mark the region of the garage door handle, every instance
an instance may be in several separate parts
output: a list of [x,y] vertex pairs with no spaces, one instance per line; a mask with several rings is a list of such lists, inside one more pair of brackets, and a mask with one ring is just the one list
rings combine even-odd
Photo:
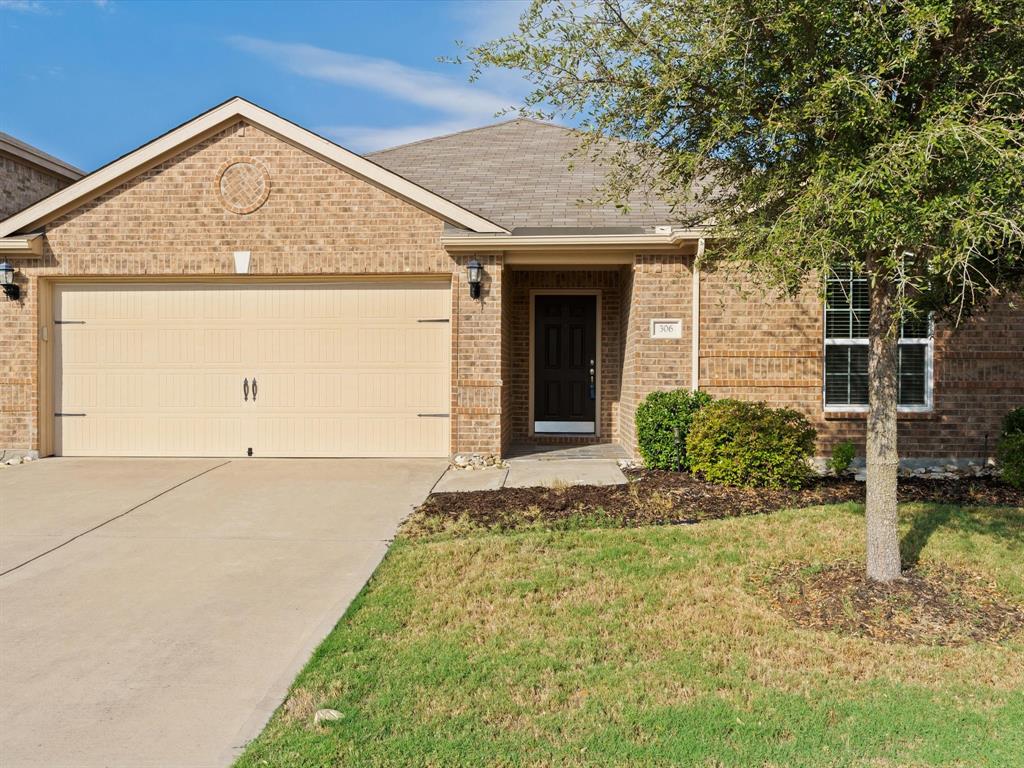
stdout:
[[252,383],[252,398],[255,403],[257,396],[258,389],[257,386],[257,381],[254,376]]
[[249,386],[247,377],[243,379],[243,387],[244,401],[248,401]]

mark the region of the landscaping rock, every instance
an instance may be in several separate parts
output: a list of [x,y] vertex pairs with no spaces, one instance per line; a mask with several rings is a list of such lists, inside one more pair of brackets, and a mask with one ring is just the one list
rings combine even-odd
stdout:
[[21,457],[15,457],[7,460],[5,463],[8,466],[15,466],[20,465],[23,461]]
[[507,468],[507,463],[492,454],[457,454],[451,459],[450,468],[460,470],[475,470],[495,468]]

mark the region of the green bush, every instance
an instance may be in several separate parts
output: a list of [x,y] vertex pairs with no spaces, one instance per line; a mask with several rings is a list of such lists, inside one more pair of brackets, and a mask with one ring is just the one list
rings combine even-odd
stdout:
[[690,468],[710,481],[730,485],[799,488],[811,472],[808,462],[814,448],[816,432],[803,415],[793,410],[771,408],[765,404],[726,399],[713,402],[695,414],[687,440],[687,454]]
[[1001,466],[1001,473],[1004,480],[1017,488],[1024,488],[1024,407],[1012,411],[1005,417],[997,451],[997,457]]
[[1002,479],[1017,488],[1024,488],[1024,432],[1005,435],[1001,438],[998,451],[998,459],[1000,463]]
[[1019,407],[1009,412],[1005,418],[1003,423],[1002,434],[1007,435],[1024,433],[1024,407]]
[[687,469],[686,450],[686,439],[694,413],[713,400],[711,396],[701,391],[676,390],[651,392],[636,408],[635,419],[639,451],[647,467],[674,470]]
[[838,476],[847,470],[855,457],[855,447],[853,443],[849,441],[843,441],[833,447],[831,458],[827,461],[827,466]]

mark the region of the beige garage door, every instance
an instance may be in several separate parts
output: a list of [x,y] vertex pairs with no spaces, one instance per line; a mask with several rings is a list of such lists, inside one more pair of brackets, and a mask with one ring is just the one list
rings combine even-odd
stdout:
[[288,457],[311,456],[446,456],[449,451],[450,351],[450,289],[447,282],[378,283],[352,282],[309,284],[77,284],[56,286],[54,295],[55,453],[70,456],[241,456]]

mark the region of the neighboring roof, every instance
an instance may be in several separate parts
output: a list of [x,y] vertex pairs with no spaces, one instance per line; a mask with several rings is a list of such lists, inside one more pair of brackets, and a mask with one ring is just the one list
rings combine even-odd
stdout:
[[505,229],[491,221],[400,175],[239,97],[235,97],[151,141],[0,223],[0,237],[37,227],[174,155],[183,148],[205,138],[241,119],[262,128],[340,168],[396,195],[454,225],[479,233],[503,233]]
[[605,181],[606,168],[584,156],[566,157],[578,145],[582,137],[580,131],[523,117],[502,123],[412,143],[366,155],[376,162],[511,230],[522,228],[566,228],[651,227],[670,224],[676,219],[667,204],[657,199],[649,200],[638,195],[630,201],[630,211],[623,213],[612,205],[596,206],[579,203],[592,198]]
[[85,172],[55,157],[4,132],[0,132],[0,151],[5,152],[62,177],[76,181],[84,176]]

